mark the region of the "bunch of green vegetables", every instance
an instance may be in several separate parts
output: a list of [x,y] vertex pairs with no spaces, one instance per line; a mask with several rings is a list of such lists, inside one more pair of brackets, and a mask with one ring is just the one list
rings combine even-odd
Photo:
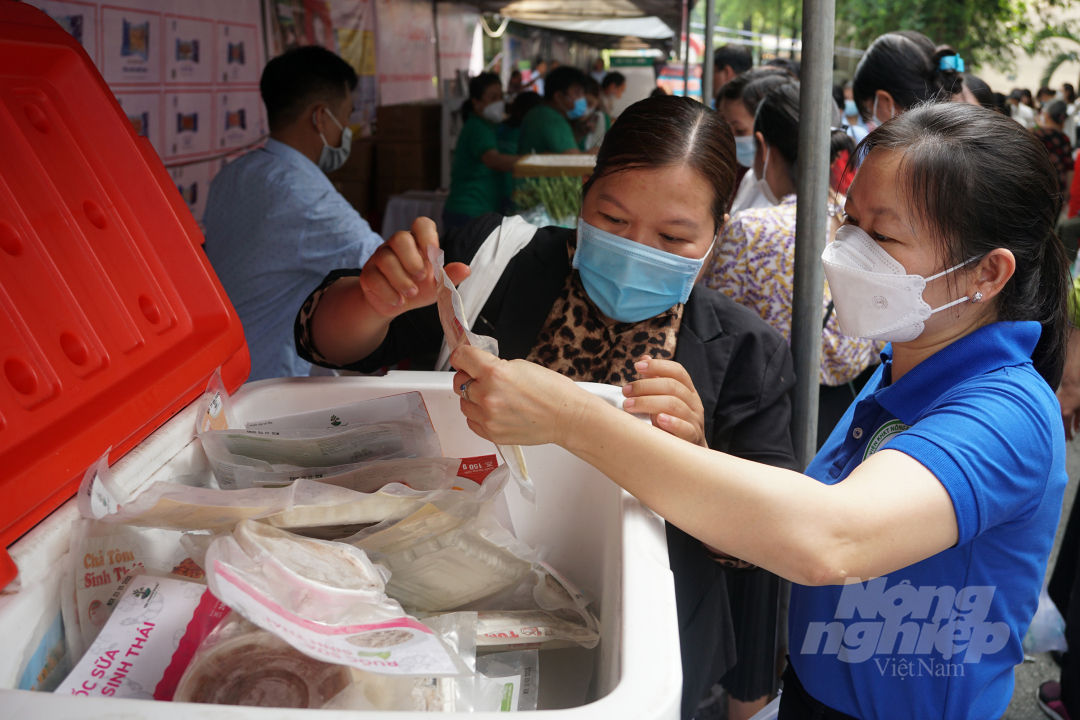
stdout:
[[561,176],[557,177],[535,177],[522,179],[514,193],[513,200],[519,211],[523,212],[543,205],[549,216],[558,222],[575,220],[581,209],[581,178],[576,176]]

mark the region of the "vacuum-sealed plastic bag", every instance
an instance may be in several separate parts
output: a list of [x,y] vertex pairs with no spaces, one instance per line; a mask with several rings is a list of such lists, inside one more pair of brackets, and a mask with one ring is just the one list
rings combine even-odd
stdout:
[[[471,345],[498,356],[498,344],[494,338],[477,335],[470,330],[467,318],[464,312],[460,296],[452,282],[443,271],[445,256],[443,251],[430,245],[427,250],[428,258],[433,267],[435,279],[438,285],[437,294],[438,312],[448,347],[451,352],[464,345]],[[504,461],[510,468],[511,473],[524,498],[535,504],[535,488],[524,459],[520,446],[509,446],[497,445],[498,450]]]
[[111,600],[115,591],[127,576],[146,573],[179,575],[199,582],[203,576],[202,570],[189,561],[186,551],[180,544],[181,533],[157,529],[147,529],[87,520],[78,520],[74,524],[70,547],[75,570],[74,577],[77,623],[81,636],[81,648],[90,646],[108,620],[115,606]]
[[[494,455],[482,458],[421,458],[383,461],[361,465],[346,473],[320,479],[316,482],[305,480],[296,481],[292,508],[266,518],[268,523],[278,527],[304,529],[295,531],[308,536],[326,539],[338,539],[356,534],[363,526],[381,522],[399,515],[420,499],[430,496],[435,491],[447,488],[475,494],[486,476],[473,468],[494,462]],[[319,527],[323,532],[312,532]]]
[[178,702],[210,703],[229,705],[287,708],[319,708],[353,681],[351,668],[319,661],[300,652],[278,637],[245,621],[233,612],[202,642],[178,684],[174,698]]
[[[227,489],[243,489],[241,482],[254,486],[287,484],[286,477],[295,476],[297,468],[340,468],[340,466],[385,459],[442,456],[436,435],[428,433],[422,423],[414,420],[395,420],[390,422],[353,425],[343,430],[284,430],[280,431],[240,430],[209,431],[198,436],[220,486]],[[260,478],[258,471],[266,472],[265,478]],[[238,475],[238,468],[247,468]]]
[[363,551],[346,544],[303,538],[260,523],[242,521],[232,534],[216,538],[207,552],[206,563],[209,584],[215,595],[251,622],[282,637],[294,647],[315,659],[385,674],[417,676],[452,676],[468,672],[468,668],[431,629],[408,615],[385,592],[386,570],[372,564]]
[[[244,428],[264,434],[295,430],[314,430],[337,431],[360,425],[397,421],[406,421],[418,423],[425,428],[427,434],[436,436],[422,394],[414,391],[396,395],[362,401],[336,407],[266,419],[256,420],[246,423]],[[437,435],[433,441],[438,442]]]
[[457,608],[516,584],[531,570],[533,551],[500,525],[494,516],[493,501],[505,485],[509,472],[504,465],[489,476],[476,494],[452,490],[438,491],[425,501],[417,503],[405,518],[385,521],[343,541],[368,551],[373,559],[392,571],[386,592],[409,609],[432,612]]
[[132,497],[114,481],[107,465],[107,452],[84,475],[77,497],[77,505],[84,518],[131,525],[176,530],[200,530],[227,527],[247,518],[261,518],[288,509],[292,504],[292,488],[258,488],[231,491],[160,481],[151,484]]
[[227,609],[201,584],[178,579],[143,575],[128,575],[113,592],[116,607],[98,636],[72,671],[55,692],[82,696],[170,700],[197,647],[227,613]]
[[537,709],[539,678],[539,657],[535,649],[486,655],[477,658],[476,667],[477,671],[474,712],[488,711],[505,712],[532,711]]
[[201,399],[196,416],[196,434],[211,430],[219,430],[238,427],[232,409],[230,398],[222,380],[219,370],[215,370]]
[[353,683],[323,707],[329,709],[360,711],[411,711],[438,712],[472,711],[473,707],[475,660],[475,637],[476,613],[452,613],[426,619],[422,622],[441,636],[454,650],[469,669],[469,675],[455,678],[449,677],[412,678],[385,676],[359,670],[353,670]]

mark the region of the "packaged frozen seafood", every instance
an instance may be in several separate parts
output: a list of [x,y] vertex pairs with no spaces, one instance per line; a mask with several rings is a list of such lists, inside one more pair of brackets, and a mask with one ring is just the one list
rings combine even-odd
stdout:
[[77,497],[77,504],[83,518],[138,526],[190,531],[229,527],[244,519],[265,517],[287,509],[292,505],[292,488],[256,488],[233,491],[187,485],[178,482],[162,481],[151,483],[135,495],[129,494],[113,481],[107,462],[107,453],[84,474]]
[[128,575],[113,592],[116,606],[101,632],[76,666],[55,692],[81,696],[170,700],[196,649],[229,611],[201,584],[183,580],[145,575]]
[[201,399],[196,414],[196,434],[201,433],[212,429],[219,430],[238,427],[232,409],[231,400],[221,378],[219,370],[215,370]]
[[548,650],[578,646],[595,647],[599,640],[599,634],[587,626],[576,613],[565,610],[551,611],[537,609],[533,610],[495,610],[478,612],[477,631],[477,651],[492,652],[534,648]]
[[364,552],[347,544],[303,538],[258,522],[242,521],[231,535],[221,535],[210,544],[205,561],[209,584],[215,595],[255,625],[279,635],[295,648],[316,659],[386,674],[417,676],[451,676],[467,672],[467,667],[431,629],[408,615],[385,592],[386,570],[371,563]]
[[505,485],[509,472],[504,465],[489,476],[476,494],[447,490],[437,492],[425,501],[417,504],[405,518],[385,521],[343,541],[368,551],[372,559],[391,570],[386,592],[411,610],[432,612],[457,608],[519,583],[532,569],[533,550],[519,541],[495,519],[492,502]]
[[111,600],[115,591],[127,576],[148,573],[159,575],[174,574],[199,582],[203,577],[202,569],[192,564],[180,542],[181,533],[157,529],[132,527],[88,520],[76,520],[70,542],[77,616],[74,620],[80,635],[79,648],[89,647],[108,620],[115,606]]
[[[286,484],[291,477],[304,477],[311,474],[297,471],[314,468],[337,468],[341,466],[378,460],[415,457],[439,457],[441,453],[436,436],[427,433],[422,424],[412,420],[397,420],[379,423],[353,425],[343,430],[284,430],[267,434],[254,430],[231,430],[209,431],[198,436],[220,486],[226,489],[244,489],[241,483],[254,487]],[[267,474],[260,477],[258,470]]]
[[378,523],[398,515],[418,500],[438,490],[449,488],[468,493],[476,493],[485,476],[467,468],[494,462],[494,455],[483,458],[418,458],[367,463],[341,475],[322,478],[315,482],[301,479],[296,481],[292,508],[269,516],[266,521],[277,527],[292,528],[339,528],[333,534],[337,539],[355,534],[361,525]]
[[229,489],[235,489],[286,484],[300,478],[316,479],[349,471],[357,463],[394,458],[441,457],[442,451],[421,394],[412,392],[322,410],[248,422],[244,428],[224,432],[200,431],[203,446],[220,486]]
[[474,707],[475,712],[487,711],[504,712],[532,711],[537,709],[539,681],[539,655],[534,649],[485,655],[477,658],[476,666],[477,674]]
[[296,649],[272,633],[255,628],[237,634],[223,633],[207,640],[189,666],[178,687],[174,699],[181,702],[284,708],[319,708],[349,685],[353,680],[350,668],[314,659]]
[[[448,348],[451,353],[460,346],[471,345],[498,356],[498,342],[493,338],[475,334],[470,330],[459,293],[449,278],[443,271],[445,256],[443,251],[434,246],[428,246],[427,251],[428,258],[433,267],[435,279],[438,285],[437,294],[438,313]],[[519,445],[506,446],[496,445],[498,450],[505,463],[510,467],[511,474],[518,485],[523,497],[531,503],[535,503],[535,489]]]

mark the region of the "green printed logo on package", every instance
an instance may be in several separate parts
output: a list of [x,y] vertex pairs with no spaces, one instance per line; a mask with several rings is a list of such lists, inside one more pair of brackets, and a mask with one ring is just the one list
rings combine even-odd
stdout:
[[391,656],[391,651],[373,652],[358,651],[358,657],[372,657],[379,658],[383,660],[388,660]]
[[341,422],[337,415],[332,415],[330,419],[330,422],[332,426],[337,426],[341,425]]
[[503,690],[503,695],[500,707],[500,712],[510,712],[514,711],[513,704],[512,705],[513,698],[514,682],[504,683]]
[[910,427],[899,420],[895,419],[884,423],[873,435],[867,445],[863,457],[863,461],[882,448],[892,437],[905,431]]

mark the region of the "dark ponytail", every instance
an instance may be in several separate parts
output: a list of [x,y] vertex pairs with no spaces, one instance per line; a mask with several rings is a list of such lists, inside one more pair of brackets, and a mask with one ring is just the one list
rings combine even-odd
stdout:
[[1041,141],[1021,125],[998,113],[966,103],[929,103],[915,107],[871,132],[859,147],[861,157],[878,147],[901,154],[899,186],[902,196],[924,222],[937,243],[943,267],[951,267],[973,259],[980,259],[996,248],[1009,249],[1016,259],[1016,270],[995,300],[998,321],[1040,321],[1043,330],[1032,357],[1035,368],[1054,389],[1062,377],[1069,320],[1068,302],[1071,280],[1065,251],[1054,230],[1061,198],[1056,172]]
[[472,111],[472,101],[481,99],[486,91],[490,86],[498,84],[501,85],[501,80],[499,76],[493,73],[488,72],[486,73],[481,73],[469,81],[469,98],[465,100],[460,109],[462,121],[466,120]]
[[879,36],[869,47],[856,68],[853,84],[853,95],[864,117],[868,118],[877,91],[882,90],[888,93],[899,107],[905,110],[919,103],[934,100],[948,100],[962,89],[963,74],[950,67],[942,67],[942,58],[959,55],[954,49],[946,45],[937,46],[926,36],[914,31],[898,31]]
[[583,200],[596,179],[615,173],[633,169],[658,169],[675,165],[685,165],[697,171],[713,190],[712,214],[717,228],[721,226],[735,188],[737,165],[733,132],[720,115],[698,101],[688,98],[663,95],[640,100],[623,111],[604,137],[592,176],[582,186]]

